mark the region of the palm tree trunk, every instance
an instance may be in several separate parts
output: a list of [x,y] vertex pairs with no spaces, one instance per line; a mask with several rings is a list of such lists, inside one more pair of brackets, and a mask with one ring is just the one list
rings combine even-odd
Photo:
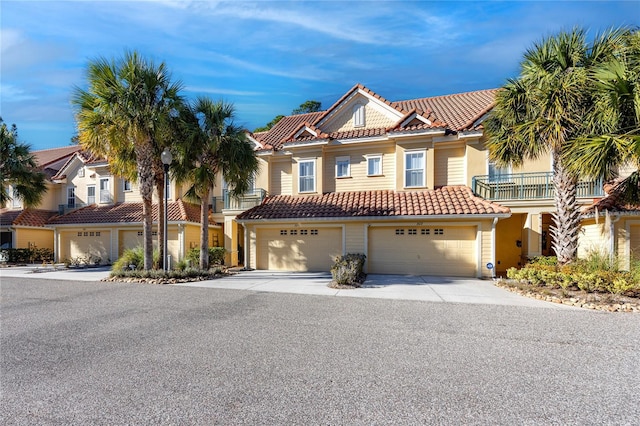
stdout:
[[576,200],[577,192],[577,178],[566,170],[560,158],[560,152],[554,153],[553,168],[554,172],[553,179],[553,183],[555,191],[555,200],[556,210],[552,215],[555,225],[550,227],[550,233],[553,239],[552,246],[556,254],[559,264],[563,265],[576,259],[578,246],[578,239],[580,228],[580,211]]
[[200,241],[200,268],[203,270],[209,270],[209,257],[208,248],[209,244],[208,223],[209,209],[208,205],[209,191],[208,186],[201,195],[200,199],[201,203],[201,215],[200,220],[201,224]]
[[[156,185],[156,192],[158,200],[158,230],[157,237],[158,235],[157,243],[158,241],[159,261],[159,268],[164,270],[164,263],[166,259],[166,256],[164,252],[164,237],[165,233],[164,222],[164,213],[166,207],[164,201],[164,189],[163,184],[158,184],[160,185]],[[164,177],[161,179],[164,184]]]
[[145,271],[153,269],[153,251],[152,228],[153,219],[152,204],[152,197],[154,184],[153,165],[153,150],[149,140],[141,143],[137,143],[135,148],[136,154],[138,178],[140,185],[140,191],[143,202],[143,229],[144,267]]

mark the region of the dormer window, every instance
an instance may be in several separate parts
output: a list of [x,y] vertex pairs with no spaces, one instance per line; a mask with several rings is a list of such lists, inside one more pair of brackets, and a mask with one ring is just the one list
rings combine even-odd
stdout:
[[354,127],[364,127],[365,125],[365,107],[363,104],[359,103],[353,106],[353,119]]
[[83,177],[85,176],[85,172],[84,167],[80,167],[82,168],[78,169],[78,174],[77,172],[78,177]]

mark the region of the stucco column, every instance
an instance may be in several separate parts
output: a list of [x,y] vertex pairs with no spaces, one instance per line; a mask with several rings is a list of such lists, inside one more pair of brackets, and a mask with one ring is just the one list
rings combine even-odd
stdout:
[[236,266],[238,263],[238,234],[237,223],[235,220],[235,215],[233,216],[225,216],[224,221],[224,247],[226,251],[225,260],[225,264],[228,266]]

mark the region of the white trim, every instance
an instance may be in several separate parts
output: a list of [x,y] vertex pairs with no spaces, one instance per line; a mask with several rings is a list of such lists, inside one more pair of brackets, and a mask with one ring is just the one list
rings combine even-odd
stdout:
[[[350,156],[340,156],[335,158],[335,177],[338,178],[346,178],[351,177],[351,167]],[[344,162],[346,161],[347,163],[347,170],[345,175],[339,175],[339,170],[338,163],[340,162]]]
[[400,127],[404,127],[414,119],[416,119],[428,125],[432,125],[432,122],[421,115],[417,113],[413,112],[408,118],[401,122]]
[[[427,172],[426,167],[427,148],[423,149],[413,149],[404,151],[403,174],[403,188],[422,188],[426,186],[426,176]],[[415,154],[420,153],[422,154],[422,180],[421,185],[415,185],[409,186],[407,183],[407,155]]]
[[[298,165],[298,193],[316,193],[317,170],[317,166],[316,157],[311,159],[300,159],[297,161]],[[312,178],[313,176],[312,190],[304,190],[306,191],[301,190],[301,181],[302,177],[301,172],[301,165],[304,163],[313,163],[313,171]],[[309,176],[304,176],[307,178]]]
[[[383,154],[366,154],[364,156],[367,162],[367,177],[370,177],[383,176],[384,171],[383,170]],[[372,159],[379,159],[380,161],[379,173],[375,174],[370,174],[369,171],[369,160],[371,160]]]
[[319,141],[318,140],[308,141],[292,141],[286,142],[282,145],[287,147],[287,148],[291,147],[304,146],[318,146],[327,145],[328,143],[328,139],[323,139]]
[[353,105],[352,110],[353,128],[366,128],[366,104],[359,101]]
[[396,121],[402,118],[404,114],[363,90],[360,88],[356,88],[350,95],[337,105],[324,117],[315,126],[320,128],[320,127],[332,118],[340,113],[341,110],[351,103],[350,101],[358,95],[362,96],[368,99],[369,103],[387,112],[396,117]]
[[294,134],[294,138],[296,138],[303,134],[305,132],[307,132],[311,134],[315,137],[319,136],[318,135],[318,133],[307,126],[306,125],[304,126]]

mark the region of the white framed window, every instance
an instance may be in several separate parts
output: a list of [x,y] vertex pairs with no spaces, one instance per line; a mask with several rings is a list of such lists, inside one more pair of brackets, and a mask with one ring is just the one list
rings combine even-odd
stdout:
[[345,177],[350,177],[350,157],[346,156],[342,156],[344,157],[337,157],[336,160],[336,177],[340,178]]
[[100,203],[110,203],[111,201],[111,194],[109,188],[109,178],[100,178],[99,182],[100,198]]
[[311,160],[300,160],[298,164],[299,164],[299,192],[315,192],[315,159]]
[[128,192],[132,191],[132,185],[131,181],[127,180],[123,180],[123,190],[124,192]]
[[75,208],[76,203],[75,192],[75,187],[67,187],[67,207],[70,208]]
[[17,208],[22,207],[22,204],[21,199],[16,189],[14,187],[12,190],[12,207]]
[[87,204],[91,205],[96,203],[96,189],[95,185],[90,185],[88,186],[87,187]]
[[425,164],[426,150],[421,150],[419,151],[407,151],[405,154],[405,187],[425,187]]
[[80,167],[78,170],[78,174],[77,172],[78,177],[84,177],[85,175],[85,171],[84,167]]
[[378,176],[382,175],[382,154],[377,154],[375,155],[370,155],[366,156],[367,160],[367,176]]
[[505,181],[509,179],[507,175],[511,175],[511,171],[510,167],[501,167],[497,166],[495,162],[488,162],[488,174],[490,182],[498,182]]
[[364,127],[365,125],[365,108],[364,104],[358,103],[354,105],[353,110],[353,119],[354,127]]

